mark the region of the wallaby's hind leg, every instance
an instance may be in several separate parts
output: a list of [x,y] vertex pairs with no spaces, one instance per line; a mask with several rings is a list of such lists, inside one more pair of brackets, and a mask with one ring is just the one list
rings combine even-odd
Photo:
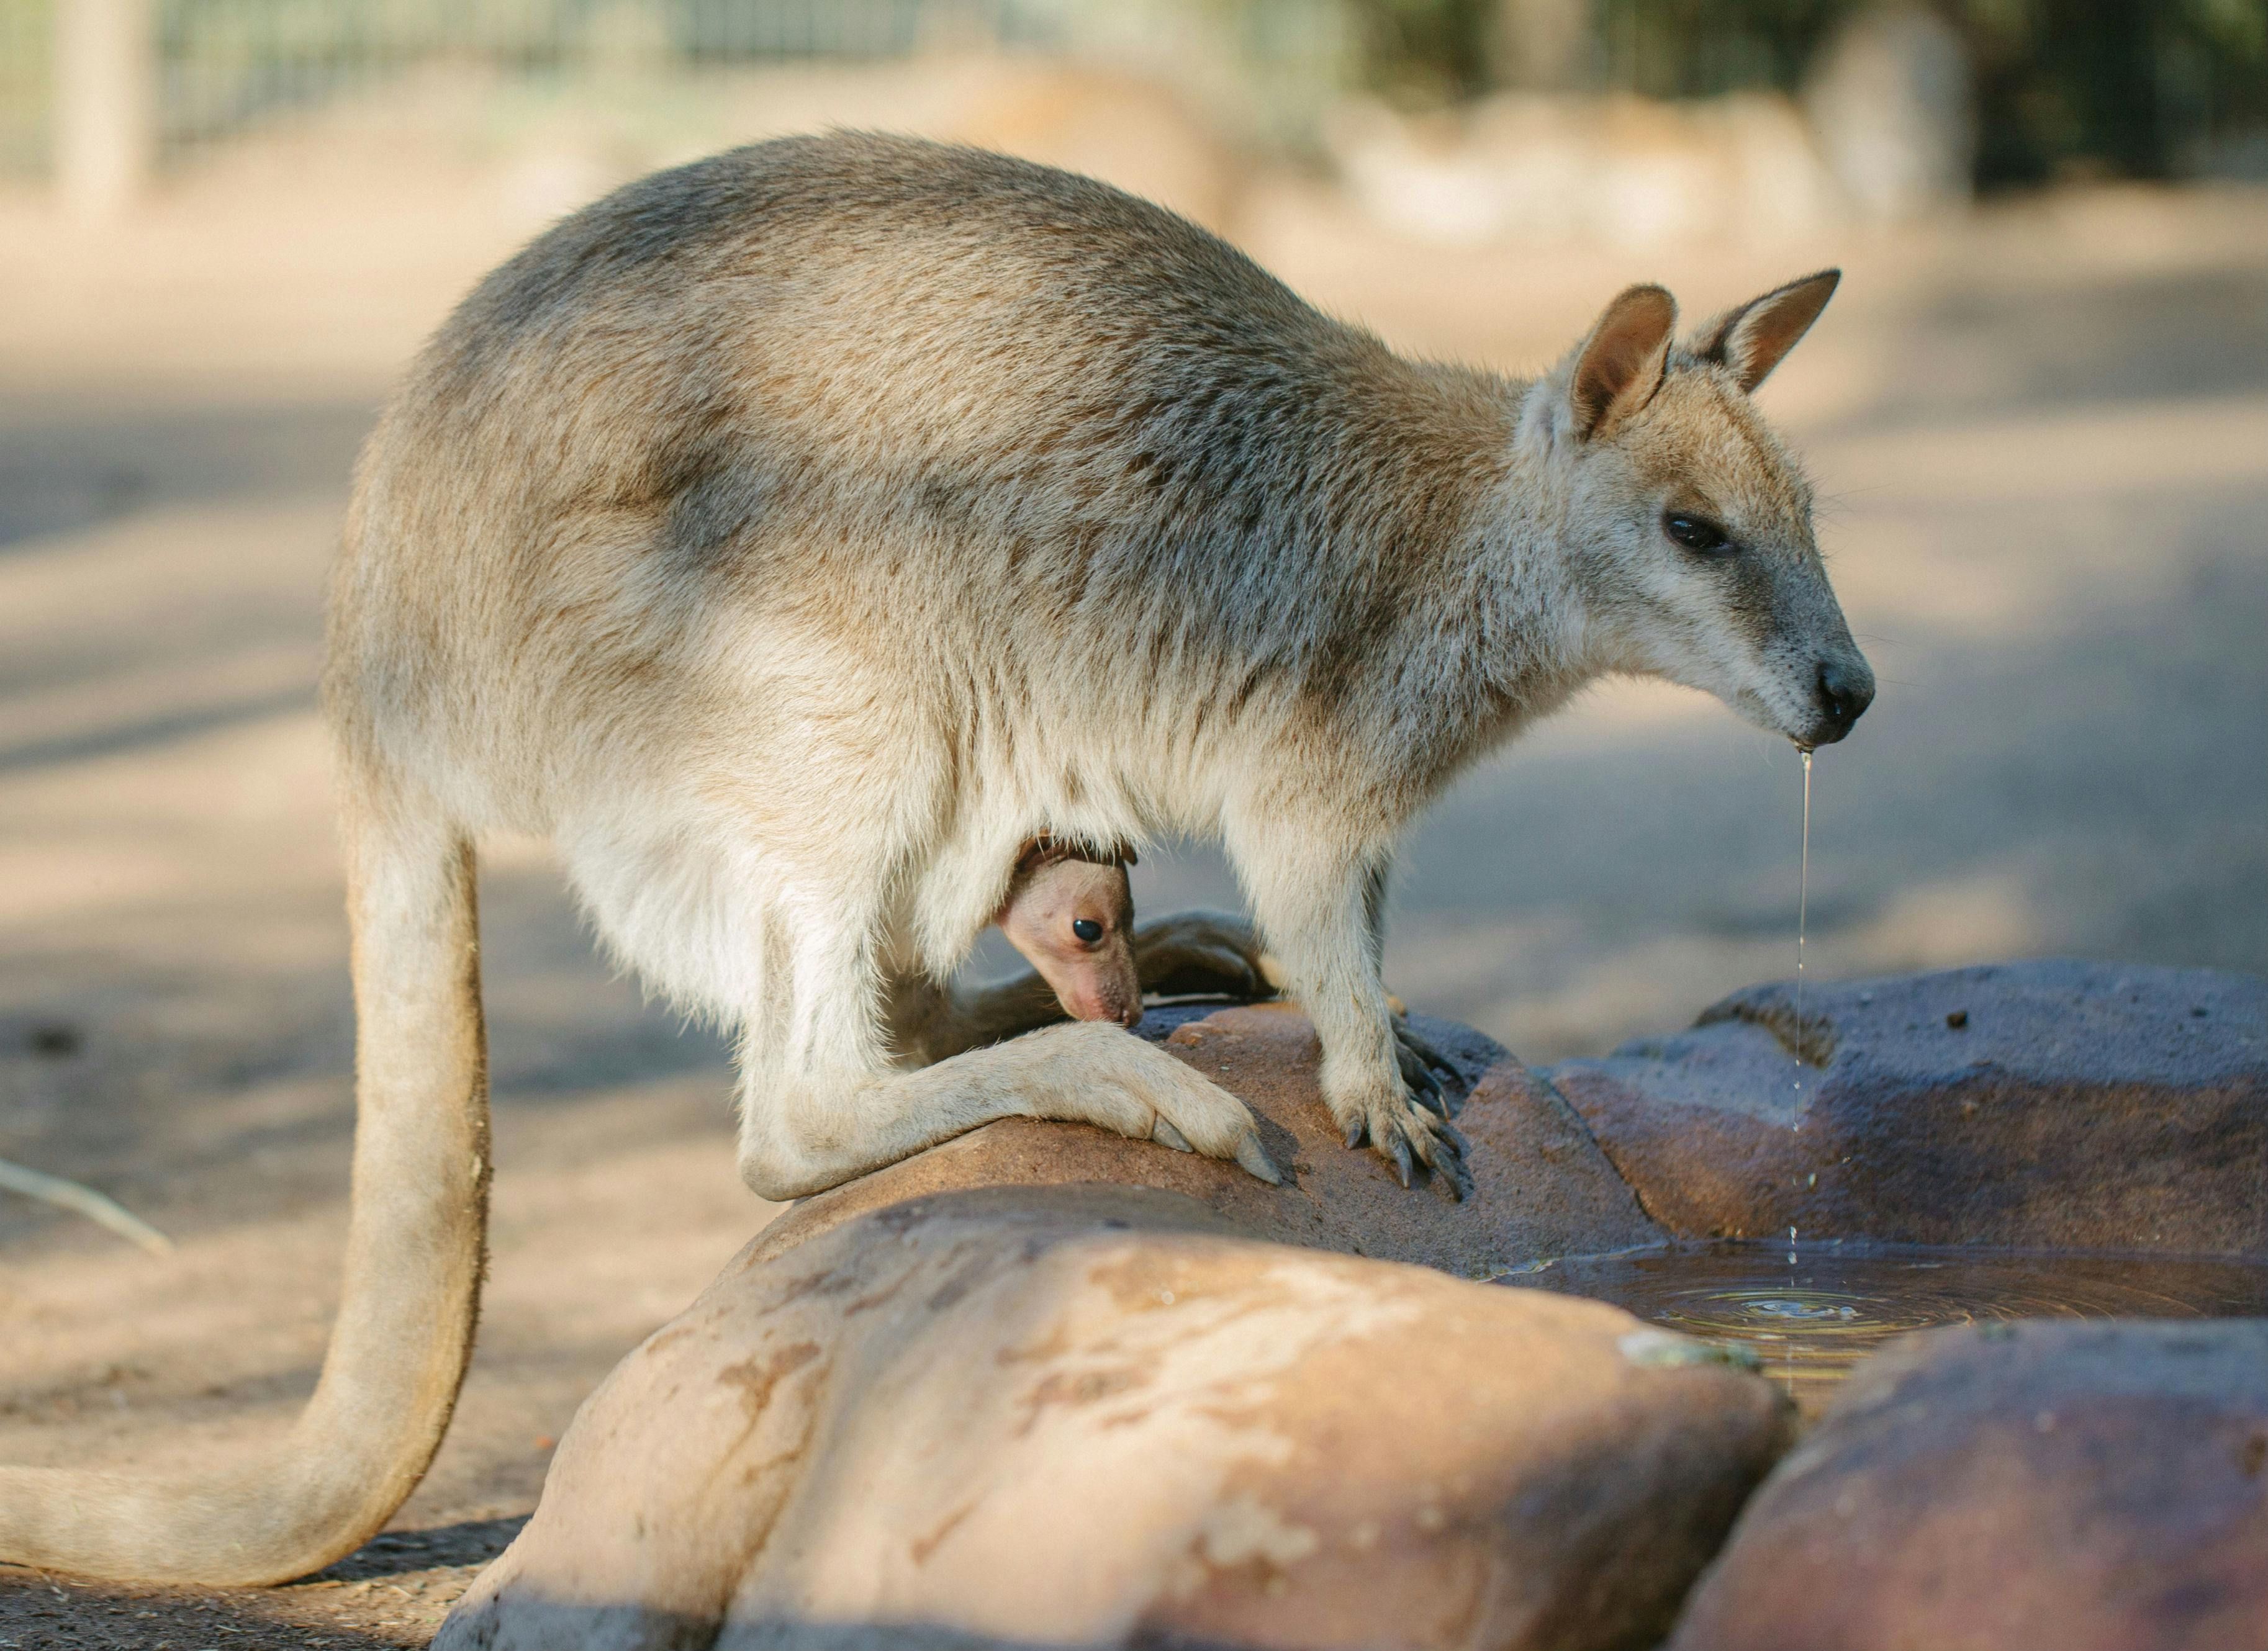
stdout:
[[1123,1135],[1236,1162],[1263,1181],[1280,1185],[1281,1175],[1261,1145],[1253,1118],[1242,1102],[1162,1051],[1113,1024],[1083,1023],[1052,1026],[907,1073],[877,1062],[862,1071],[836,1060],[793,1068],[749,1044],[743,1048],[740,1170],[758,1195],[778,1201],[813,1194],[998,1119],[1020,1116],[1094,1124]]
[[1378,856],[1319,862],[1279,852],[1278,845],[1328,843],[1330,834],[1270,832],[1265,842],[1231,842],[1263,932],[1287,976],[1287,985],[1314,1021],[1322,1049],[1322,1086],[1325,1100],[1351,1148],[1366,1140],[1409,1182],[1416,1162],[1431,1166],[1461,1200],[1472,1188],[1462,1134],[1448,1122],[1444,1097],[1405,1075],[1425,1058],[1403,1040],[1376,966],[1382,938],[1384,867]]
[[744,1180],[762,1197],[777,1200],[802,1197],[898,1161],[991,1120],[1019,1116],[1092,1123],[1125,1135],[1234,1161],[1264,1181],[1281,1182],[1243,1103],[1167,1054],[1115,1025],[1090,1022],[1053,1026],[908,1072],[894,1066],[888,1029],[875,1022],[905,1005],[903,994],[875,991],[874,931],[848,897],[833,905],[839,926],[798,936],[794,965],[767,982],[772,1002],[752,1006],[742,1037],[740,1167]]

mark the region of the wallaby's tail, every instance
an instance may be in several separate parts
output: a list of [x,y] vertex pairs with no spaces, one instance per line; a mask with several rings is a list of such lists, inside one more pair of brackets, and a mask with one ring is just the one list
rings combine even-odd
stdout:
[[433,809],[382,783],[350,783],[344,797],[357,1029],[357,1105],[350,1218],[341,1308],[317,1390],[290,1434],[226,1475],[166,1479],[62,1469],[0,1468],[0,1559],[99,1577],[221,1584],[270,1584],[309,1573],[352,1551],[381,1528],[422,1477],[446,1430],[471,1349],[482,1266],[489,1175],[488,1094],[478,971],[475,868],[469,843]]

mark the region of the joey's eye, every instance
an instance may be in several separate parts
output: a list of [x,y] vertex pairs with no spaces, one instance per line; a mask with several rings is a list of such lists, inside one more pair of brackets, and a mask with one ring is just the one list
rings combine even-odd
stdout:
[[1707,555],[1725,555],[1737,547],[1719,525],[1705,517],[1688,513],[1668,512],[1662,518],[1663,532],[1673,542],[1695,554]]
[[1094,920],[1082,917],[1073,920],[1071,926],[1074,934],[1079,940],[1089,944],[1095,943],[1102,938],[1103,931],[1101,925]]

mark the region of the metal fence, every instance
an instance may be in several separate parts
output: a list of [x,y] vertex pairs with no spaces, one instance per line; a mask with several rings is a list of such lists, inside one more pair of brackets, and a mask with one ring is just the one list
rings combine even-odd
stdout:
[[[1753,86],[1793,87],[1816,45],[1858,7],[1859,0],[0,0],[0,177],[47,177],[92,152],[90,190],[130,172],[192,165],[201,149],[355,99],[372,104],[439,71],[519,92],[682,84],[770,62],[900,59],[935,45],[980,46],[1100,60],[1167,80],[1232,115],[1248,136],[1293,139],[1351,82],[1472,96],[1506,72],[1499,37],[1524,19],[1557,19],[1573,50],[1572,84],[1676,99]],[[1965,36],[1977,72],[1981,180],[2029,181],[2076,164],[2144,175],[2204,169],[2244,149],[2268,167],[2268,0],[1931,0]],[[114,85],[70,64],[107,52],[136,58]]]
[[[83,128],[71,106],[91,96],[132,128],[110,146],[133,152],[108,163],[160,172],[193,165],[200,150],[350,102],[381,108],[388,97],[439,72],[516,92],[573,92],[591,86],[665,88],[771,63],[899,60],[931,48],[983,48],[1103,60],[1173,80],[1176,67],[1196,69],[1216,99],[1227,81],[1251,124],[1281,132],[1310,119],[1350,77],[1354,36],[1346,0],[0,0],[0,172],[32,178],[69,166]],[[122,60],[107,71],[130,86],[103,88],[103,67],[77,61],[107,54]]]
[[44,173],[51,157],[52,68],[55,54],[52,33],[54,0],[0,0],[0,175]]
[[697,75],[723,65],[822,57],[874,59],[907,55],[946,19],[990,39],[1013,32],[1005,4],[935,5],[918,0],[160,0],[155,45],[160,70],[157,143],[166,160],[264,121],[377,89],[433,65],[479,71],[498,81],[551,83]]

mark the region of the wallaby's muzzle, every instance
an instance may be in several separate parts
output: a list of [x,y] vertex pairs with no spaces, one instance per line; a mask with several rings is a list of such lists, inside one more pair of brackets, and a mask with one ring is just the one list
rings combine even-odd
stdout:
[[1808,748],[1835,743],[1845,737],[1871,703],[1876,692],[1874,675],[1865,661],[1855,655],[1820,662],[1815,673],[1815,719],[1811,730],[1798,743]]

